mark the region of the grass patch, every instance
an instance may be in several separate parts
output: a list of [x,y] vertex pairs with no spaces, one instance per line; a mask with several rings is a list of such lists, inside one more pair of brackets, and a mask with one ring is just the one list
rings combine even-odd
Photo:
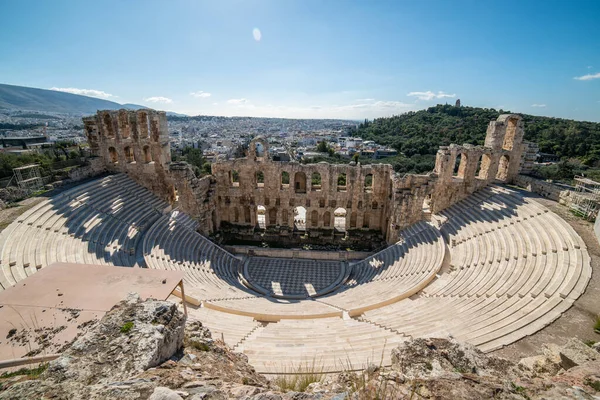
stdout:
[[312,364],[301,365],[296,368],[292,368],[292,372],[280,375],[272,382],[276,385],[284,392],[291,391],[304,392],[311,383],[320,382],[323,378],[323,370],[321,366],[317,366],[317,363],[313,360]]
[[585,344],[589,347],[591,347],[597,342],[593,340],[587,340],[583,342],[585,343],[583,344]]
[[47,368],[49,364],[41,364],[37,367],[33,368],[22,368],[16,371],[3,373],[0,378],[9,378],[17,376],[27,376],[31,378],[36,378],[44,372]]
[[594,331],[596,331],[596,333],[600,333],[600,316],[597,316],[595,322],[594,327]]
[[584,382],[586,385],[592,387],[595,391],[600,392],[600,381],[593,380],[589,378],[586,378],[586,379]]
[[529,400],[530,398],[526,393],[526,389],[523,387],[511,382],[511,386],[513,391],[516,393]]
[[134,327],[134,323],[130,321],[128,322],[127,322],[120,328],[120,332],[125,334],[130,332],[133,327]]

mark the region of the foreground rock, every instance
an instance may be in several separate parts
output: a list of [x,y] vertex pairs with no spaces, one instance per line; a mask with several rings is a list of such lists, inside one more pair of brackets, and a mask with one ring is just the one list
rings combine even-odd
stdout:
[[600,399],[600,352],[574,339],[562,346],[545,345],[541,355],[516,363],[484,354],[473,346],[450,339],[431,338],[408,341],[392,351],[392,366],[384,368],[373,365],[360,372],[348,372],[307,379],[296,377],[278,378],[271,382],[254,371],[244,355],[232,352],[222,342],[213,340],[209,331],[198,321],[187,322],[173,303],[150,300],[143,302],[134,297],[118,305],[84,335],[73,343],[38,379],[12,378],[0,382],[6,389],[0,393],[0,399],[137,399],[166,400],[235,399],[258,400],[427,399]]

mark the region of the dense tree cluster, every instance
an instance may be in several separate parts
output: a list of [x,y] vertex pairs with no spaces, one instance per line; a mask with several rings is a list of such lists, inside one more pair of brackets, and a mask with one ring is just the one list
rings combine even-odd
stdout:
[[[366,120],[350,133],[354,135],[393,147],[403,154],[392,162],[397,172],[420,172],[431,170],[434,165],[434,156],[439,146],[448,145],[452,143],[461,144],[466,143],[483,145],[487,126],[491,120],[508,111],[473,107],[457,107],[449,105],[438,105],[421,111],[413,112],[387,118],[379,118],[372,121]],[[536,142],[540,147],[541,152],[555,154],[565,159],[576,158],[587,166],[596,167],[600,166],[600,123],[579,121],[522,114],[525,126],[525,140]]]

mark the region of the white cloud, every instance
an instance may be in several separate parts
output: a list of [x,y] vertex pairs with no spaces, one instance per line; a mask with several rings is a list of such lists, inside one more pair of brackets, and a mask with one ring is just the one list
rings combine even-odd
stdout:
[[542,108],[546,107],[546,104],[532,104],[531,107],[535,107]]
[[248,103],[248,100],[244,98],[239,98],[241,99],[231,99],[227,100],[227,103],[237,105],[241,104],[245,104]]
[[169,104],[173,103],[173,100],[169,98],[159,96],[155,96],[153,97],[149,97],[144,99],[144,101],[154,103],[160,103]]
[[366,98],[364,99],[357,99],[354,101],[359,102],[370,102],[376,100],[372,98]]
[[202,91],[197,91],[195,92],[191,92],[190,95],[197,98],[207,98],[211,96],[211,93],[206,92]]
[[589,74],[577,77],[575,77],[573,78],[577,80],[588,81],[586,80],[600,79],[600,73],[595,73],[597,74]]
[[114,98],[118,97],[100,90],[90,89],[68,88],[61,88],[53,87],[49,89],[51,90],[86,96],[101,98],[105,99],[113,97]]
[[437,94],[431,91],[427,91],[425,92],[411,92],[406,95],[409,96],[413,96],[420,100],[427,100],[425,101],[431,100],[435,98],[452,98],[456,97],[456,94],[448,94],[442,91],[438,91],[438,93]]
[[254,28],[252,32],[254,40],[258,42],[261,40],[262,35],[261,31],[257,28]]

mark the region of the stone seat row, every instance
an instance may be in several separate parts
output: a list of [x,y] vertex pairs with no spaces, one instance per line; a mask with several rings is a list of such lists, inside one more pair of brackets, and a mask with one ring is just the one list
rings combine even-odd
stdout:
[[228,298],[245,298],[256,294],[249,291],[240,281],[240,273],[241,261],[236,258],[198,233],[191,229],[189,220],[181,213],[174,212],[170,215],[166,215],[158,219],[150,228],[145,236],[143,243],[143,250],[145,262],[149,268],[175,270],[185,271],[186,294],[201,300]]
[[[40,269],[56,261],[127,266],[135,266],[135,251],[141,236],[141,228],[153,222],[159,215],[157,210],[167,205],[153,196],[147,190],[136,184],[124,175],[112,175],[85,183],[41,202],[24,213],[0,233],[0,262],[2,269],[0,276],[0,284],[4,290]],[[129,199],[125,203],[112,207],[96,207],[117,199]],[[142,195],[130,195],[140,191]]]
[[249,335],[236,349],[247,355],[250,362],[259,373],[273,373],[282,372],[295,373],[299,371],[335,372],[340,371],[362,369],[372,364],[379,365],[390,365],[390,350],[407,339],[406,337],[371,324],[351,319],[344,319],[337,317],[307,320],[282,320],[276,323],[270,323]]
[[[365,312],[361,318],[401,333],[415,337],[451,334],[457,338],[471,342],[486,351],[491,351],[513,342],[542,328],[560,316],[584,291],[591,277],[590,257],[581,239],[570,225],[539,204],[532,205],[531,210],[537,210],[534,216],[523,213],[505,226],[492,230],[486,228],[482,221],[494,224],[495,218],[471,212],[473,205],[467,201],[454,207],[454,214],[448,213],[450,219],[460,217],[460,226],[466,230],[473,224],[477,224],[486,231],[449,248],[453,269],[443,273],[418,295],[400,302]],[[481,209],[481,213],[494,213],[494,209]],[[552,242],[557,244],[553,249]]]
[[405,238],[403,243],[391,246],[353,266],[356,275],[351,275],[350,279],[330,294],[320,297],[319,301],[347,311],[351,316],[358,315],[366,310],[394,302],[410,296],[425,287],[435,276],[442,266],[445,252],[444,242],[439,231],[428,224],[421,222],[411,228],[410,232],[404,233]]

